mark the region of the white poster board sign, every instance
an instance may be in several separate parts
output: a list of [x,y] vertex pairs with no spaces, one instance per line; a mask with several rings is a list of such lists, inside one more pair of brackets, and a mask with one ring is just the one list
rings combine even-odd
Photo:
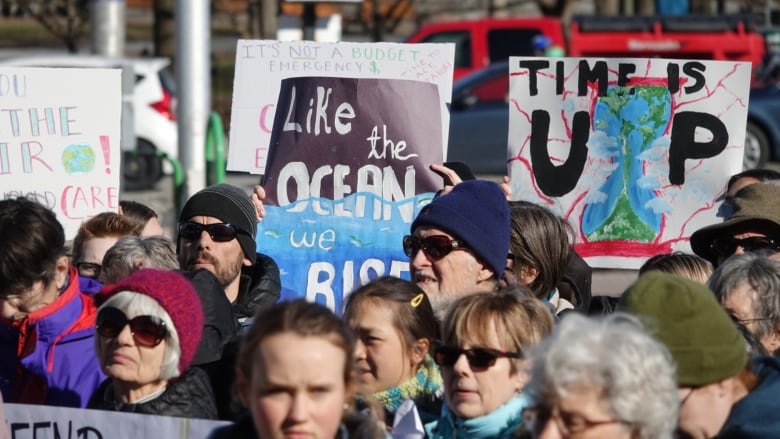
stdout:
[[571,224],[578,253],[593,267],[638,268],[649,256],[676,251],[690,251],[688,238],[698,228],[722,220],[716,216],[721,195],[729,176],[741,170],[747,117],[751,64],[743,62],[649,59],[529,58],[511,57],[509,65],[510,85],[509,120],[509,167],[514,197],[535,202],[551,208]]
[[120,158],[121,71],[117,69],[37,68],[0,67],[0,199],[27,196],[37,200],[53,210],[64,227],[67,239],[73,239],[81,222],[101,212],[118,210]]
[[[276,107],[282,79],[296,77],[340,77],[386,79],[403,79],[434,83],[439,87],[439,94],[442,100],[442,153],[446,157],[447,135],[449,131],[449,114],[446,104],[451,100],[455,45],[450,43],[433,44],[373,43],[324,43],[308,41],[287,42],[264,40],[239,40],[237,44],[227,170],[264,174]],[[408,105],[414,105],[414,99],[410,96]]]
[[50,439],[67,438],[90,439],[127,439],[152,438],[205,439],[213,429],[230,423],[223,421],[192,419],[150,415],[74,408],[19,404],[5,404],[4,408],[11,439]]

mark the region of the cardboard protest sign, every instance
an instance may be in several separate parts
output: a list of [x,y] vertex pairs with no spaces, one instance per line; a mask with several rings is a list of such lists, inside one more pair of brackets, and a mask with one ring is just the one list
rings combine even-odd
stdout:
[[65,229],[66,238],[73,238],[81,222],[101,212],[118,209],[120,166],[120,144],[121,82],[120,69],[35,68],[0,68],[0,199],[28,196],[53,209]]
[[745,135],[751,63],[652,59],[514,58],[510,59],[509,148],[511,185],[515,198],[537,202],[553,209],[571,224],[576,238],[576,250],[594,267],[638,268],[648,256],[677,250],[690,251],[688,236],[702,226],[720,221],[716,216],[720,196],[730,175],[741,170]]
[[62,438],[97,439],[175,438],[190,439],[203,439],[208,437],[212,430],[230,422],[200,419],[193,419],[108,411],[38,405],[12,404],[5,403],[4,409],[12,439],[17,438],[55,439]]
[[403,79],[427,82],[438,86],[441,105],[441,122],[442,154],[446,155],[446,148],[449,117],[445,106],[451,100],[455,45],[450,43],[422,44],[380,43],[329,43],[306,41],[239,40],[237,44],[227,170],[264,174],[281,81],[286,78],[311,76],[320,77],[344,77],[384,79]]
[[302,77],[284,80],[278,102],[279,114],[273,128],[271,158],[263,184],[267,194],[266,215],[258,230],[258,248],[275,259],[280,267],[284,298],[302,297],[325,304],[340,312],[344,294],[372,278],[387,274],[408,277],[408,259],[403,253],[401,243],[420,207],[428,202],[441,184],[441,178],[427,169],[430,164],[442,162],[438,87],[426,82],[386,79]]

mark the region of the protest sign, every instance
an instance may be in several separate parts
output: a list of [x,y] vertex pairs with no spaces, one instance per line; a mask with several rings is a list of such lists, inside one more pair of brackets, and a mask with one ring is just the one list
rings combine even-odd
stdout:
[[431,163],[442,163],[440,99],[437,86],[426,82],[391,79],[303,77],[283,80],[278,104],[279,112],[273,128],[271,158],[263,184],[267,194],[266,215],[258,230],[258,248],[273,257],[280,267],[284,299],[299,297],[322,303],[340,312],[344,295],[372,278],[383,275],[408,276],[408,259],[402,252],[402,238],[422,205],[426,204],[441,185],[441,179],[427,168]]
[[119,69],[34,68],[8,68],[0,68],[0,199],[27,196],[40,202],[53,210],[64,227],[67,239],[73,238],[81,222],[101,212],[118,209],[120,166],[120,146],[121,78]]
[[[446,105],[451,100],[454,53],[454,44],[444,43],[428,44],[374,43],[326,43],[307,41],[286,42],[263,40],[239,40],[237,44],[227,170],[264,174],[278,96],[282,79],[293,77],[315,76],[320,77],[344,77],[384,79],[403,79],[427,82],[437,85],[441,102],[441,118],[442,154],[445,154],[449,118]],[[410,106],[415,99],[409,96]]]
[[213,429],[230,423],[224,421],[193,419],[108,411],[37,405],[15,404],[5,403],[4,408],[11,439],[116,439],[161,438],[205,439]]
[[653,59],[523,58],[513,56],[510,60],[509,147],[511,186],[515,198],[537,202],[554,210],[570,223],[575,234],[577,250],[593,267],[638,268],[648,256],[677,250],[690,251],[688,236],[701,226],[717,222],[718,199],[730,175],[741,170],[745,135],[751,63]]

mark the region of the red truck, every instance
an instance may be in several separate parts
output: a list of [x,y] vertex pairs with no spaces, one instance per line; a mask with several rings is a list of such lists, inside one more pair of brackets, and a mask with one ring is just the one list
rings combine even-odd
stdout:
[[423,26],[409,38],[406,42],[452,42],[456,43],[454,79],[493,63],[504,61],[510,56],[534,56],[533,39],[540,34],[546,36],[553,45],[563,48],[568,56],[596,57],[652,57],[752,61],[754,70],[760,66],[765,53],[764,36],[756,30],[756,21],[752,15],[739,14],[722,16],[575,16],[572,21],[567,42],[564,35],[562,23],[558,19],[541,17],[533,18],[487,19],[434,23]]

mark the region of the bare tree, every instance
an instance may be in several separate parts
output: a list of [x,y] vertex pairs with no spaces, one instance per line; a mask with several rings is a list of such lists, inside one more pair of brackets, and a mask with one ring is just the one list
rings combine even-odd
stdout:
[[570,0],[535,0],[543,16],[556,17],[560,18],[563,22],[568,23],[571,17],[574,2]]
[[86,32],[86,24],[89,18],[88,0],[18,0],[17,5],[27,14],[31,16],[55,36],[63,41],[68,51],[76,53],[80,41]]

